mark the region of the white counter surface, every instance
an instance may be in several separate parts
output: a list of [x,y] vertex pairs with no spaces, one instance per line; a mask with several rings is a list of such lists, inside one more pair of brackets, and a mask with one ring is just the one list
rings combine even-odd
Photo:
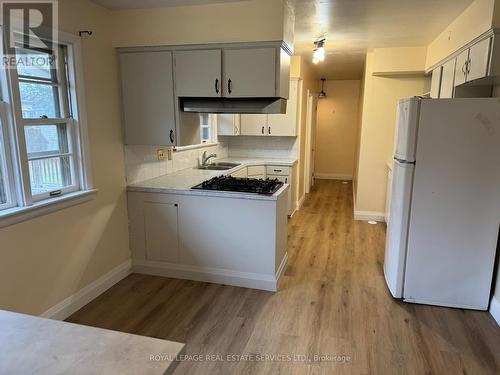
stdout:
[[[80,325],[0,310],[0,374],[111,374],[130,375],[141,374],[150,375],[171,374],[176,366],[175,358],[184,352],[184,344],[158,339]],[[152,356],[162,356],[160,360],[151,360]]]
[[155,178],[132,184],[127,187],[127,191],[136,192],[167,193],[174,194],[195,195],[236,198],[241,199],[266,200],[277,200],[278,196],[288,189],[288,185],[285,185],[272,196],[234,192],[228,192],[204,190],[193,190],[192,187],[211,178],[218,176],[231,174],[247,166],[254,165],[292,166],[298,161],[294,159],[257,158],[227,158],[215,160],[218,162],[227,162],[240,163],[240,165],[229,170],[221,171],[214,171],[202,170],[195,168],[189,168]]

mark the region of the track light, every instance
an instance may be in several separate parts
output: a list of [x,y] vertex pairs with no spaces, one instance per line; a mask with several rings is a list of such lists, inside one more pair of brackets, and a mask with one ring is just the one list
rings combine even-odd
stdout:
[[326,54],[324,46],[325,42],[324,38],[314,42],[315,47],[313,51],[313,57],[312,61],[315,65],[316,64],[325,60],[325,56]]

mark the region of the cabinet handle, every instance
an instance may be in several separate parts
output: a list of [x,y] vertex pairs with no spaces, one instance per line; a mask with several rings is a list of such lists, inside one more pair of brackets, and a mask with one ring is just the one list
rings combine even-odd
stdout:
[[274,172],[282,172],[282,170],[280,169],[274,169]]
[[218,95],[219,92],[219,81],[217,77],[215,80],[215,90]]
[[471,59],[469,58],[467,62],[467,74],[471,73],[470,72],[471,63]]
[[172,130],[170,130],[169,138],[170,138],[171,143],[174,143],[174,131]]
[[232,81],[230,78],[228,81],[228,93],[231,94],[232,92]]
[[265,134],[265,126],[262,126],[262,131],[261,129],[262,134]]
[[462,72],[464,75],[465,77],[466,73],[466,69],[465,71],[467,62],[468,61],[464,62],[463,66],[462,67]]
[[286,177],[285,179],[285,183],[288,183],[288,179]]
[[235,135],[239,135],[238,128],[236,125],[234,128],[234,133]]
[[268,130],[268,134],[271,135],[271,128],[269,125]]

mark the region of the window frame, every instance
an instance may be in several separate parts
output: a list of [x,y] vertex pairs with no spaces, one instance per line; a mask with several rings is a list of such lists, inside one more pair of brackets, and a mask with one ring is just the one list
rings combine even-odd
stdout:
[[[64,88],[59,87],[60,102],[62,101],[61,88],[67,91],[65,103],[71,116],[55,119],[26,119],[22,117],[22,109],[19,88],[19,80],[16,69],[2,69],[0,81],[3,101],[0,106],[5,106],[6,123],[0,124],[0,130],[3,131],[9,187],[10,200],[9,205],[0,205],[0,219],[8,215],[9,225],[19,221],[13,220],[10,216],[20,214],[20,221],[37,216],[35,208],[40,207],[40,214],[55,210],[46,208],[53,203],[57,206],[69,206],[68,202],[74,200],[75,204],[82,203],[82,197],[92,198],[97,190],[93,189],[88,141],[85,98],[84,93],[81,45],[80,38],[75,35],[57,30],[58,40],[57,45],[63,46],[67,51],[65,62],[58,58],[58,69],[64,69],[66,79]],[[55,125],[65,123],[68,131],[68,152],[72,153],[74,169],[72,173],[74,175],[71,187],[61,189],[61,194],[51,195],[50,192],[33,195],[31,189],[28,155],[24,130],[27,125]],[[5,28],[0,27],[2,46],[1,52],[4,56]],[[22,215],[25,210],[30,215]],[[0,220],[0,227],[4,226]]]

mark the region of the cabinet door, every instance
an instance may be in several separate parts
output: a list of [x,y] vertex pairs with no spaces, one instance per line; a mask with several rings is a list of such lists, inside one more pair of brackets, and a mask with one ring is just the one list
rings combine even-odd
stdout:
[[267,135],[268,129],[268,116],[265,114],[242,114],[240,119],[241,129],[241,134],[244,135],[261,135],[259,136]]
[[276,97],[276,48],[248,48],[246,49],[232,49],[224,50],[223,55],[223,64],[224,80],[223,95],[227,97]]
[[272,114],[268,115],[268,135],[275,136],[296,136],[297,122],[297,107],[298,85],[299,81],[293,80],[290,84],[289,94],[289,98],[287,102],[286,114]]
[[487,76],[488,72],[490,49],[491,38],[488,38],[477,43],[470,48],[467,81],[471,81],[477,79],[483,78]]
[[221,50],[193,50],[191,51],[176,51],[174,55],[175,61],[175,76],[176,96],[181,97],[220,97],[222,94],[221,69]]
[[146,258],[152,261],[179,262],[178,220],[178,207],[176,204],[164,203],[155,203],[145,202],[143,206],[144,214]]
[[457,56],[456,61],[455,71],[454,86],[457,86],[462,84],[466,82],[467,78],[467,64],[469,56],[469,50],[466,50]]
[[454,84],[455,70],[456,59],[452,59],[444,64],[442,67],[442,72],[441,85],[440,89],[439,98],[452,98],[454,91]]
[[432,76],[430,93],[430,97],[433,98],[439,98],[440,91],[441,85],[442,70],[442,66],[440,66],[432,71]]
[[120,53],[122,88],[122,98],[125,135],[125,143],[131,145],[170,145],[175,144],[175,113],[172,68],[172,52],[141,52],[139,53]]
[[219,114],[215,117],[217,117],[217,121],[218,135],[233,136],[240,135],[240,114]]

